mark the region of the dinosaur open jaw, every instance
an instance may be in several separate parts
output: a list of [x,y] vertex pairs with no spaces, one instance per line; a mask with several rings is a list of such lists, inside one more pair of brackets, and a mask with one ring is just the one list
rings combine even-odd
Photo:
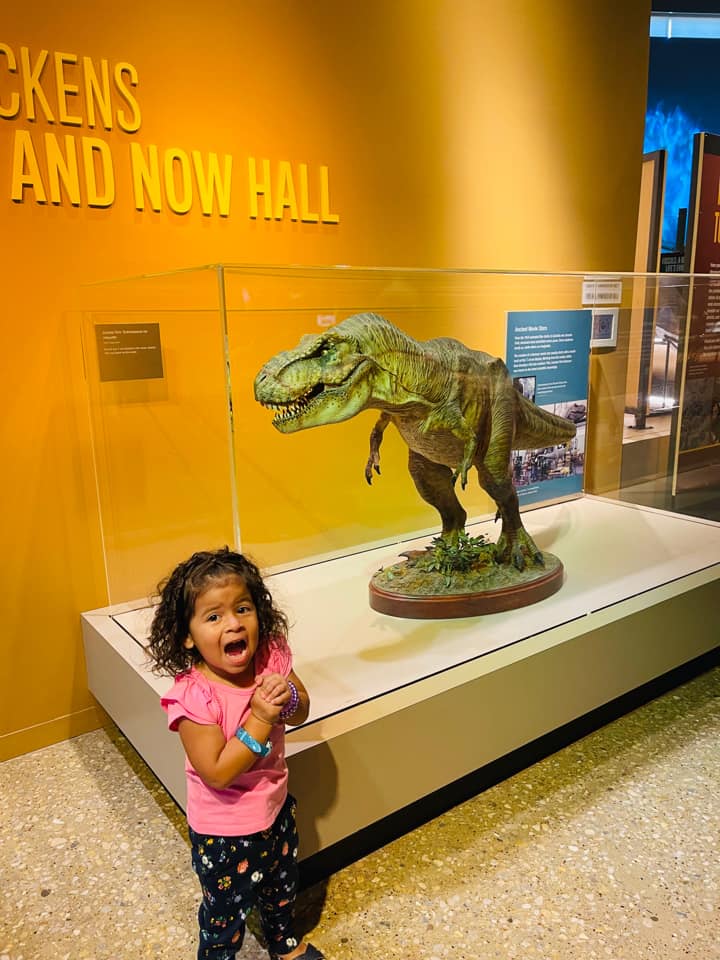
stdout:
[[273,426],[280,428],[283,424],[287,424],[296,419],[306,412],[314,400],[324,392],[326,386],[322,383],[318,383],[311,388],[308,392],[288,403],[284,403],[265,401],[262,405],[267,408],[279,411],[272,421]]

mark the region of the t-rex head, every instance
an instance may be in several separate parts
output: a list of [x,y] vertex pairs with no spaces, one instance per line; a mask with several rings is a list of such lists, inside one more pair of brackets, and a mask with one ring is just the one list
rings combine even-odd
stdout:
[[272,422],[281,433],[290,433],[313,427],[347,420],[366,408],[373,392],[373,378],[376,368],[375,361],[363,353],[357,339],[348,331],[343,331],[342,325],[318,335],[304,335],[296,348],[278,353],[265,364],[256,377],[254,386],[255,398],[264,406],[278,411]]

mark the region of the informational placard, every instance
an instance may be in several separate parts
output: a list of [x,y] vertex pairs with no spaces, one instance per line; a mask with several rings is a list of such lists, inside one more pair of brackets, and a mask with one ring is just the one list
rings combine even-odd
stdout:
[[101,381],[112,381],[154,379],[163,378],[163,367],[159,323],[131,323],[117,325],[99,324],[95,327],[98,357],[99,377]]
[[589,280],[585,279],[582,285],[582,303],[586,305],[597,305],[620,304],[622,299],[622,281],[618,279],[605,279],[601,280],[595,279]]
[[590,309],[577,310],[508,312],[507,325],[507,363],[515,386],[529,402],[574,424],[576,429],[575,436],[566,442],[551,442],[539,449],[512,451],[513,480],[521,505],[551,500],[579,493],[583,488],[585,445],[585,430],[587,417],[589,360],[592,313]]

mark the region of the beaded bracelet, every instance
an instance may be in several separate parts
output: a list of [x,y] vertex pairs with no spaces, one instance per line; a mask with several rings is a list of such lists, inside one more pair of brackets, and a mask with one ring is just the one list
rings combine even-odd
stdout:
[[300,703],[300,697],[296,686],[292,681],[287,681],[291,696],[290,700],[283,707],[279,714],[279,720],[284,721],[288,720],[296,713]]

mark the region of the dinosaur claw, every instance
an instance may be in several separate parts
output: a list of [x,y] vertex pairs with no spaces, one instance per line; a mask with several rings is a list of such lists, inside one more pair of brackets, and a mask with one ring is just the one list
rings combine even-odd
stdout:
[[521,572],[529,565],[533,564],[544,567],[544,557],[524,528],[520,528],[515,534],[510,536],[506,533],[501,533],[495,547],[495,562],[499,564],[511,565]]
[[373,469],[379,476],[381,471],[378,464],[372,462],[372,460],[368,460],[364,471],[364,475],[368,485],[372,485],[373,473]]
[[467,477],[467,472],[461,469],[457,469],[459,470],[454,471],[451,478],[451,482],[454,487],[459,477],[462,490],[466,489],[468,480]]

